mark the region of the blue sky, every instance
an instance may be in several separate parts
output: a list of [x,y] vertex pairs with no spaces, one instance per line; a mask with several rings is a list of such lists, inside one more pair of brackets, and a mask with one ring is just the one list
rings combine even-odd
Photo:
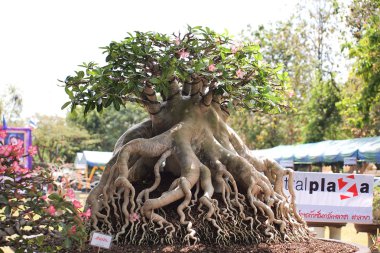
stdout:
[[36,113],[62,116],[66,113],[60,110],[61,105],[67,100],[63,88],[58,87],[58,79],[63,79],[77,69],[77,65],[89,61],[102,62],[104,57],[99,47],[107,45],[113,40],[121,40],[130,31],[156,31],[166,33],[171,33],[183,30],[187,24],[207,26],[219,32],[226,29],[233,34],[237,34],[249,24],[255,27],[261,24],[265,24],[288,18],[295,8],[296,0],[269,0],[265,1],[251,0],[220,1],[211,0],[173,1],[175,0],[159,1],[150,0],[140,1],[116,0],[67,0],[63,1],[45,0],[13,0],[11,1],[0,1],[0,18],[1,30],[0,51],[0,93],[4,92],[5,86],[9,84],[15,85],[22,93],[24,104],[22,116],[29,117]]

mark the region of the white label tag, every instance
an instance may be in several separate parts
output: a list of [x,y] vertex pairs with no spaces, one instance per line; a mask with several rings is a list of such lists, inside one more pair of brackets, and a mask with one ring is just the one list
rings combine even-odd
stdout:
[[111,235],[107,235],[96,232],[93,232],[92,235],[90,243],[90,245],[107,249],[110,249],[112,241],[112,237]]
[[344,159],[344,165],[355,165],[357,164],[357,160],[356,157],[347,157],[345,158]]

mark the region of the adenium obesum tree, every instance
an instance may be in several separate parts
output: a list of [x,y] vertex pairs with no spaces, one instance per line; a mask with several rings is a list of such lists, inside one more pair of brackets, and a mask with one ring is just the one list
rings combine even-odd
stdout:
[[106,53],[106,63],[103,67],[93,63],[83,64],[83,69],[65,79],[65,91],[71,99],[63,107],[71,106],[72,110],[81,105],[85,112],[96,109],[100,112],[103,108],[113,105],[116,109],[128,102],[142,104],[150,115],[148,119],[129,129],[120,137],[115,146],[113,158],[109,161],[98,186],[92,190],[87,199],[87,205],[92,211],[92,229],[115,235],[115,241],[119,243],[195,243],[200,241],[223,244],[237,242],[253,243],[303,239],[308,237],[308,231],[295,209],[294,192],[290,186],[290,199],[283,191],[283,177],[288,175],[292,183],[293,171],[283,168],[273,160],[259,158],[250,151],[226,121],[232,108],[245,108],[252,111],[267,111],[280,110],[287,106],[282,95],[285,90],[286,74],[264,62],[259,51],[259,46],[251,42],[236,42],[224,34],[218,34],[208,28],[189,27],[185,34],[166,35],[150,32],[132,32],[122,42],[113,42],[104,49]]
[[[68,249],[79,249],[83,247],[87,237],[85,222],[89,217],[91,213],[90,208],[84,212],[81,211],[82,207],[79,201],[75,199],[75,195],[72,189],[61,189],[56,187],[50,169],[38,167],[32,170],[24,167],[20,164],[20,159],[26,156],[21,141],[16,145],[4,145],[0,141],[0,246],[8,246],[17,252],[67,252]],[[37,151],[35,146],[31,146],[28,150],[28,155],[35,155]],[[4,138],[7,131],[0,128],[0,139]],[[4,251],[0,247],[0,252]]]

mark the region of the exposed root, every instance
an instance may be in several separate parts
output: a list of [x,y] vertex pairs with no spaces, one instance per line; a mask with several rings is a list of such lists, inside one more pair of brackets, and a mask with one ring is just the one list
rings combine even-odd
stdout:
[[[282,167],[274,161],[255,157],[247,148],[235,132],[225,124],[226,112],[218,104],[219,98],[212,93],[211,86],[193,75],[188,83],[179,84],[175,79],[171,80],[171,87],[161,104],[156,104],[157,98],[149,85],[144,88],[146,99],[150,101],[149,110],[155,114],[151,121],[147,121],[124,135],[118,142],[115,148],[114,156],[108,164],[98,186],[93,189],[87,200],[86,208],[92,208],[91,227],[95,230],[115,235],[115,242],[121,244],[166,244],[179,243],[194,244],[202,240],[223,245],[234,243],[244,243],[249,244],[308,240],[309,233],[303,220],[296,211],[293,184],[293,171]],[[283,179],[285,175],[289,177],[289,197],[283,192]],[[186,118],[173,118],[178,112],[187,112]],[[178,108],[174,106],[179,101],[183,102]]]

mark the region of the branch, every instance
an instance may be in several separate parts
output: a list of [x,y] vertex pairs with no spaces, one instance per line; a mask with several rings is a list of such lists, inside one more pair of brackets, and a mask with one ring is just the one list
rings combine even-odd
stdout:
[[157,98],[156,93],[152,86],[148,84],[146,84],[141,95],[143,99],[143,100],[147,100],[149,102],[144,104],[151,115],[154,115],[160,112],[161,110],[161,103],[157,101]]
[[170,83],[169,89],[168,96],[165,100],[171,100],[178,96],[180,92],[180,88],[178,82],[176,78],[173,78],[173,79]]
[[207,93],[202,97],[202,101],[203,105],[208,106],[206,107],[210,106],[213,101],[215,102],[214,97],[214,92],[216,89],[216,82],[214,82],[216,81],[212,82]]
[[120,97],[124,100],[122,101],[136,103],[143,105],[146,105],[150,103],[150,101],[149,100],[145,100],[140,98],[127,96],[123,95],[125,96]]

